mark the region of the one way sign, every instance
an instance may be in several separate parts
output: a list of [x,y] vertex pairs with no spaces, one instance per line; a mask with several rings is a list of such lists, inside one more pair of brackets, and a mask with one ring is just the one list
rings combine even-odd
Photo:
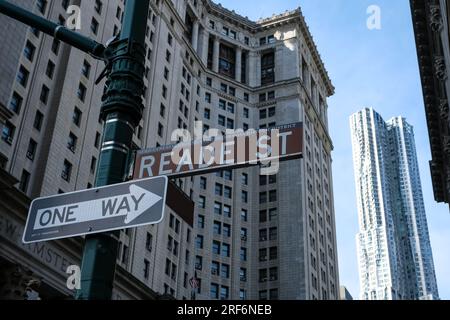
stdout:
[[161,177],[146,179],[92,189],[36,199],[31,204],[23,238],[23,243],[29,243],[63,238],[134,227],[161,222],[164,216],[168,178],[162,175]]

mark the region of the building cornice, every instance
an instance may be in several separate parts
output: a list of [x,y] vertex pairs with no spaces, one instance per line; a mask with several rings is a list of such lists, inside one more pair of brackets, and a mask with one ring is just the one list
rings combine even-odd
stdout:
[[300,26],[300,30],[305,38],[306,44],[312,55],[313,59],[317,66],[320,74],[324,81],[328,96],[334,95],[335,89],[329,76],[307,24],[300,8],[291,11],[287,11],[283,13],[259,20],[255,22],[223,7],[219,4],[216,4],[210,0],[203,0],[204,6],[208,13],[230,22],[254,34],[289,24],[296,24]]
[[416,43],[419,66],[422,84],[425,108],[429,134],[432,156],[432,160],[430,164],[434,193],[436,201],[450,203],[450,153],[449,120],[448,94],[445,88],[445,82],[448,78],[448,72],[443,55],[440,35],[442,28],[447,27],[443,25],[442,15],[447,13],[440,10],[439,1],[435,0],[426,1],[424,0],[411,0],[410,2]]

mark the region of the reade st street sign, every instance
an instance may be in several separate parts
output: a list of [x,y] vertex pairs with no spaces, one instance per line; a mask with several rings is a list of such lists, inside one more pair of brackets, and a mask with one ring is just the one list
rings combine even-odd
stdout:
[[109,186],[35,199],[30,207],[22,242],[29,243],[57,239],[95,233],[159,223],[163,220],[168,181],[168,177],[163,176],[136,181],[132,181]]
[[137,151],[133,179],[138,179],[155,176],[168,176],[172,178],[197,175],[222,170],[226,168],[233,169],[256,165],[264,161],[284,161],[303,157],[303,123],[299,122],[266,129],[255,130],[218,137],[209,141],[200,140]]

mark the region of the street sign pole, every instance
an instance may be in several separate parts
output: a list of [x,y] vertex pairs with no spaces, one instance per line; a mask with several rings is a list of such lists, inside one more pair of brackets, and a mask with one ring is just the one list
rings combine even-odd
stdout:
[[[90,54],[94,57],[107,62],[107,69],[103,75],[108,77],[106,84],[107,88],[102,100],[101,118],[105,121],[103,136],[103,141],[95,183],[97,187],[124,182],[126,175],[126,170],[132,143],[133,132],[141,120],[143,107],[142,98],[144,87],[143,79],[145,70],[145,36],[149,7],[149,0],[127,0],[121,34],[119,38],[106,47],[88,38],[12,4],[4,0],[0,0],[0,13],[22,22],[70,45]],[[77,299],[87,299],[104,300],[111,299],[114,277],[118,243],[118,232],[94,235],[86,237],[82,265],[81,288],[77,293]]]
[[[101,112],[102,119],[105,121],[103,139],[95,183],[97,187],[123,182],[126,178],[129,155],[132,145],[133,134],[141,119],[143,106],[142,99],[144,87],[143,79],[145,70],[145,35],[149,6],[149,0],[127,0],[124,18],[120,38],[109,46],[112,50],[112,57],[109,61],[110,74],[106,84],[107,88],[104,96]],[[119,232],[115,232],[90,235],[86,237],[81,270],[81,288],[77,293],[76,298],[86,300],[111,300],[113,286],[118,245]]]

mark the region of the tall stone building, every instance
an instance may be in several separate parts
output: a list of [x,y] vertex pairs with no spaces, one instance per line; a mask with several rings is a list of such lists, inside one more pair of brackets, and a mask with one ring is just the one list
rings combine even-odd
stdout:
[[449,113],[450,79],[449,75],[450,69],[450,4],[448,0],[410,0],[414,30],[415,34],[425,108],[427,119],[432,157],[430,165],[435,201],[450,204],[450,117]]
[[424,205],[415,145],[413,127],[400,117],[393,118],[386,123],[373,109],[367,108],[352,115],[350,120],[352,137],[354,164],[360,231],[357,236],[358,259],[360,276],[360,298],[364,300],[431,299],[438,299],[438,291]]
[[[167,215],[163,224],[129,230],[121,234],[120,265],[156,291],[170,294],[179,299],[191,297],[190,279],[196,274],[199,280],[196,299],[339,299],[339,287],[331,165],[332,142],[328,134],[327,99],[334,90],[300,9],[254,22],[207,0],[152,0],[147,29],[147,51],[144,117],[134,137],[135,149],[171,144],[171,133],[179,127],[193,131],[195,121],[202,121],[204,130],[216,128],[223,132],[227,129],[265,128],[300,121],[304,123],[305,143],[304,158],[282,163],[276,175],[262,176],[256,167],[175,180],[179,187],[196,202],[194,230],[177,215]],[[31,197],[92,187],[101,140],[102,124],[98,121],[103,87],[93,85],[104,66],[87,55],[0,16],[10,28],[1,31],[9,46],[0,48],[2,78],[0,101],[15,113],[3,131],[0,150],[7,158],[6,169],[20,180],[19,188]],[[122,0],[102,1],[15,1],[55,21],[67,19],[66,7],[70,4],[80,5],[82,33],[104,43],[119,32],[124,5]],[[144,270],[151,270],[147,279]]]

